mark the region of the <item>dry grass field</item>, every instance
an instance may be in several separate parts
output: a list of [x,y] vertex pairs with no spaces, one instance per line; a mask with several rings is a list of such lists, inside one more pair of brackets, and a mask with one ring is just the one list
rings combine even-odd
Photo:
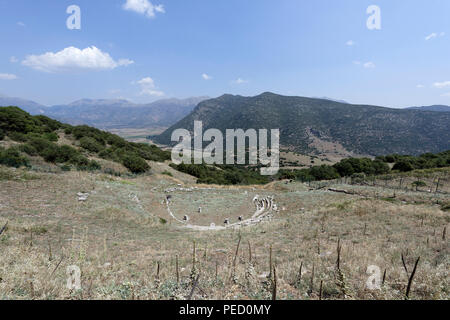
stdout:
[[[0,167],[0,229],[7,224],[0,238],[0,299],[273,299],[356,299],[404,299],[415,262],[420,257],[410,288],[409,299],[450,299],[450,263],[448,238],[450,190],[449,169],[417,173],[430,187],[417,190],[410,185],[416,176],[392,177],[356,185],[343,181],[309,184],[279,181],[266,186],[229,187],[196,185],[193,178],[173,171],[167,164],[152,163],[152,174],[128,178],[82,172],[44,172]],[[266,220],[253,226],[219,231],[196,231],[188,229],[170,217],[164,199],[171,195],[170,209],[180,218],[187,214],[196,225],[222,224],[225,217],[236,223],[238,216],[249,217],[256,211],[251,200],[256,196],[273,196],[278,209]],[[77,265],[81,271],[81,290],[67,289],[67,266]],[[367,289],[368,266],[378,265],[380,288]],[[441,177],[439,192],[433,192],[437,177]],[[89,194],[87,201],[79,201],[79,192]]]

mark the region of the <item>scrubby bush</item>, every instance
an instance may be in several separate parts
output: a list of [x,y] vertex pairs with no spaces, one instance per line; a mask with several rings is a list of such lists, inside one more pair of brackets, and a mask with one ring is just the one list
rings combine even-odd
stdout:
[[84,137],[80,139],[80,147],[92,152],[97,153],[104,149],[104,146],[101,144],[95,139],[91,137]]
[[85,126],[77,126],[72,128],[72,135],[78,140],[80,140],[85,137],[89,137],[94,139],[103,146],[107,145],[106,144],[105,139],[108,135],[109,134],[98,129],[87,126],[83,125]]
[[5,165],[10,167],[14,167],[18,168],[22,166],[28,166],[29,162],[27,158],[21,155],[18,149],[13,147],[12,148],[6,149],[0,149],[0,164]]
[[316,166],[311,168],[310,171],[310,175],[312,175],[315,179],[316,180],[330,180],[335,179],[340,177],[340,176],[337,170],[333,167],[325,165],[321,165],[323,166]]
[[40,154],[44,159],[45,161],[53,163],[56,163],[59,157],[59,150],[57,146],[55,145],[50,145],[50,146],[43,150]]
[[68,135],[72,134],[73,128],[72,126],[67,126],[64,128],[64,132],[67,136]]
[[26,142],[27,140],[27,136],[24,134],[20,132],[10,132],[8,136],[9,136],[10,139],[16,142]]
[[53,132],[63,127],[63,124],[56,120],[50,118],[43,115],[36,115],[38,116],[34,116],[34,119],[38,120],[39,123],[44,130],[43,131],[48,133]]
[[150,167],[145,160],[135,155],[125,155],[122,160],[123,165],[133,173],[140,174],[140,173],[144,173],[150,169]]
[[110,145],[119,148],[121,148],[126,146],[128,142],[124,139],[116,135],[110,134],[107,135],[106,142]]
[[261,176],[259,173],[258,168],[248,168],[244,166],[219,165],[213,166],[202,164],[203,165],[183,164],[178,165],[172,164],[170,166],[175,169],[198,178],[197,183],[231,185],[265,184],[269,182],[269,178],[266,176]]
[[89,164],[89,159],[84,156],[80,154],[78,154],[74,156],[69,160],[70,165],[71,164],[73,164],[77,166],[77,167],[81,167],[88,166]]
[[35,148],[40,155],[45,149],[49,148],[54,145],[53,143],[47,140],[40,137],[34,137],[29,139],[29,144]]
[[57,134],[53,132],[48,132],[50,133],[45,133],[43,134],[43,138],[48,140],[52,142],[57,142],[59,138]]
[[425,182],[418,180],[419,181],[415,181],[412,183],[412,187],[413,185],[416,189],[417,192],[419,187],[423,187],[427,186]]
[[83,165],[79,165],[77,166],[78,170],[89,171],[94,171],[99,170],[101,169],[101,165],[97,162],[93,160],[88,161],[87,163]]
[[351,183],[354,184],[363,183],[366,179],[366,175],[363,173],[353,173],[355,174],[351,175]]
[[65,164],[61,166],[61,170],[65,172],[71,171],[71,169],[72,169],[70,165]]
[[37,156],[38,154],[36,148],[31,145],[27,143],[19,146],[19,150],[31,156]]
[[163,175],[167,175],[168,176],[173,177],[173,174],[170,172],[166,170],[162,172]]
[[414,168],[411,162],[407,160],[401,160],[397,162],[396,162],[392,169],[394,170],[398,170],[402,172],[406,172],[414,170]]
[[1,128],[0,131],[0,141],[1,141],[5,138],[5,134],[3,130]]

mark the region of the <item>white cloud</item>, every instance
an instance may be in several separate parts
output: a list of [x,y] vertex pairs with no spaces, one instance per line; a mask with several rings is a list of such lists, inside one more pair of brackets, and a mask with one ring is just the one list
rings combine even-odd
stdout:
[[441,88],[449,87],[450,85],[450,81],[445,81],[443,82],[436,82],[432,85],[436,88],[443,89]]
[[375,64],[372,62],[367,62],[363,64],[364,68],[375,68]]
[[352,46],[356,44],[353,40],[350,40],[346,42],[347,47],[348,46]]
[[11,56],[10,58],[10,62],[13,63],[17,63],[18,61],[18,60],[15,56]]
[[203,79],[206,80],[210,80],[213,78],[207,74],[203,73],[202,76]]
[[353,61],[353,64],[357,65],[361,65],[361,62],[359,61]]
[[157,97],[164,96],[164,92],[157,90],[154,81],[151,77],[146,77],[136,82],[139,86],[140,84],[141,90],[140,95],[157,96]]
[[18,24],[16,25],[23,27],[27,26],[24,24],[26,23],[24,23],[20,21],[16,23]]
[[0,80],[14,80],[19,78],[15,75],[14,74],[0,73]]
[[237,78],[239,79],[233,81],[233,83],[237,84],[241,84],[248,83],[248,80],[245,80],[241,78]]
[[434,32],[425,37],[425,38],[426,41],[439,37],[437,36],[441,37],[445,36],[446,33],[444,32],[440,32],[439,35],[436,33]]
[[437,37],[437,34],[435,33],[431,33],[431,34],[425,37],[426,42],[427,41]]
[[165,10],[163,5],[153,5],[150,1],[146,0],[127,0],[125,4],[123,5],[123,9],[136,12],[140,14],[146,15],[147,17],[151,18],[155,17],[156,13],[165,13]]
[[440,96],[444,97],[450,97],[450,92],[446,93],[445,93]]
[[421,84],[419,84],[415,86],[417,87],[415,88],[424,88],[425,86]]
[[114,69],[120,66],[127,66],[135,62],[128,59],[122,59],[115,61],[108,53],[100,51],[97,47],[94,46],[83,49],[79,49],[75,47],[69,47],[55,53],[50,52],[40,55],[29,55],[22,62],[23,65],[30,67],[36,70],[47,72],[55,72],[75,69],[96,70],[101,70]]

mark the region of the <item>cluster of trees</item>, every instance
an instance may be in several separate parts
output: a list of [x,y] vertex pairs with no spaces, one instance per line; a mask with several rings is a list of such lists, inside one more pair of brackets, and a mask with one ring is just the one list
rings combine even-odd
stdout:
[[279,177],[281,179],[294,179],[304,181],[315,181],[336,179],[342,177],[348,177],[355,176],[359,174],[372,175],[378,175],[388,173],[390,170],[389,166],[384,162],[377,160],[373,160],[366,158],[347,158],[332,166],[327,165],[315,166],[307,169],[293,170],[280,170]]
[[450,150],[435,154],[430,153],[426,153],[419,156],[401,155],[395,154],[377,157],[376,159],[383,162],[393,164],[393,170],[397,170],[401,172],[406,172],[418,169],[422,169],[439,168],[446,167],[450,166]]
[[[1,164],[16,166],[22,161],[23,165],[28,164],[28,159],[22,155],[41,156],[45,161],[58,164],[73,165],[78,169],[87,170],[97,170],[101,168],[98,162],[89,160],[87,156],[91,155],[121,163],[133,173],[143,173],[151,169],[145,160],[162,161],[170,159],[170,153],[162,150],[155,146],[151,146],[146,144],[132,143],[116,135],[87,126],[70,126],[44,116],[32,116],[17,107],[0,108],[0,141],[7,136],[20,144],[7,150],[3,150],[1,154]],[[76,148],[69,145],[58,145],[58,131],[63,131],[75,139],[80,148]]]
[[261,184],[265,184],[269,182],[269,178],[266,176],[261,176],[259,173],[259,169],[255,167],[249,168],[243,166],[221,165],[217,165],[213,166],[204,164],[200,165],[188,164],[179,164],[181,165],[170,164],[173,168],[181,172],[194,176],[198,178],[197,183],[227,185],[240,185]]
[[406,172],[418,169],[440,168],[450,166],[450,150],[436,154],[428,153],[419,156],[397,155],[398,154],[377,157],[373,160],[366,158],[347,158],[332,166],[326,165],[312,167],[307,169],[295,170],[280,170],[279,179],[294,179],[304,181],[311,181],[330,180],[345,177],[353,177],[357,179],[364,175],[370,176],[387,174],[392,171]]

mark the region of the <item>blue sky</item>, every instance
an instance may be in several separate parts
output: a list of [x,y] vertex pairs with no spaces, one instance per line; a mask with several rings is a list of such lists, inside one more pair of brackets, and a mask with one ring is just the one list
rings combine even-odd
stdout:
[[[326,96],[351,102],[397,107],[450,103],[450,1],[446,0],[316,0],[312,1],[290,0],[269,1],[265,0],[94,0],[0,0],[0,94],[30,99],[48,105],[66,103],[82,98],[123,98],[138,102],[149,102],[160,98],[198,96],[207,95],[213,97],[228,93],[249,96],[268,91],[282,94],[321,97]],[[66,8],[71,5],[78,5],[81,10],[81,30],[68,30]],[[368,5],[377,5],[381,11],[381,30],[369,30],[365,24],[369,16],[366,12]]]

